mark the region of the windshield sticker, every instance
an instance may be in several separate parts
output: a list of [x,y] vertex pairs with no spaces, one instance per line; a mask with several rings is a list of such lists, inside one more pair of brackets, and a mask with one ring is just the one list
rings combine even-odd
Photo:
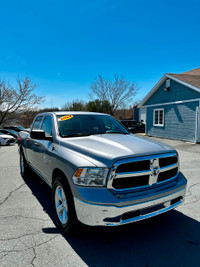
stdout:
[[63,121],[73,118],[73,115],[66,115],[68,116],[64,116],[58,119],[58,121]]

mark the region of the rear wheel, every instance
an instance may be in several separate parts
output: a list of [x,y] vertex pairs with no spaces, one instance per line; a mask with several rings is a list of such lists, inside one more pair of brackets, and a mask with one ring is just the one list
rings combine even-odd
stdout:
[[78,222],[75,210],[72,194],[68,184],[67,183],[62,177],[57,177],[53,185],[52,196],[53,207],[55,216],[56,223],[58,227],[61,231],[65,233],[70,234],[74,233],[77,228],[78,224]]

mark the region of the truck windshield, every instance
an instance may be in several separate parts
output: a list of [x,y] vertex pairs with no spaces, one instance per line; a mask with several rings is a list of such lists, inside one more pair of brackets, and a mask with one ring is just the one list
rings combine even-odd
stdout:
[[83,136],[99,134],[130,134],[119,122],[112,117],[107,115],[91,115],[69,114],[65,114],[61,115],[57,115],[57,119],[60,137],[70,137]]

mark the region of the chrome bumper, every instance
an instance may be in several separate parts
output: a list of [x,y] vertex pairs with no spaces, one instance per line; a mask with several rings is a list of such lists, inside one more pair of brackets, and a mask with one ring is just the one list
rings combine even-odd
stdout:
[[113,226],[126,224],[152,217],[170,210],[173,209],[182,203],[183,203],[185,197],[186,187],[179,191],[169,195],[153,200],[145,202],[139,203],[121,207],[105,205],[100,205],[88,203],[78,199],[78,198],[74,197],[74,202],[78,220],[84,224],[92,226]]

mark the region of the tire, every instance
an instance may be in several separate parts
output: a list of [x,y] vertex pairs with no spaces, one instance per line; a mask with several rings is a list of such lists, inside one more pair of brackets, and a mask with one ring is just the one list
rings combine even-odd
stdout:
[[61,177],[57,177],[53,185],[52,196],[53,209],[57,226],[61,231],[62,232],[68,234],[74,234],[77,229],[79,224],[78,221],[75,210],[73,198],[70,188],[67,182]]
[[28,178],[30,174],[30,168],[24,156],[24,154],[21,150],[20,153],[20,171],[22,178]]

